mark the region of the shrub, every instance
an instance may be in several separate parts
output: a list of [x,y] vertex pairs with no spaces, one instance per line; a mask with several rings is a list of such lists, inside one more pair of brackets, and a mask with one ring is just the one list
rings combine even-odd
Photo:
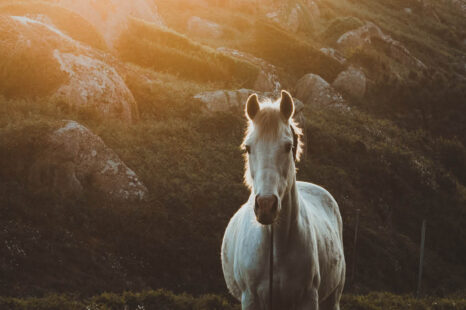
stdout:
[[[52,295],[40,298],[16,298],[0,297],[0,309],[5,310],[90,310],[214,310],[240,310],[240,304],[230,302],[225,298],[219,295],[204,295],[196,297],[186,294],[175,294],[169,291],[161,289],[141,292],[126,292],[122,294],[107,293],[87,299],[78,299],[74,297],[59,295]],[[388,293],[371,293],[367,295],[343,295],[340,304],[342,310],[464,310],[466,306],[466,299],[460,297],[454,298],[438,298],[428,297],[417,299],[407,295],[402,296]]]
[[69,297],[65,296],[56,295],[52,295],[45,298],[27,298],[23,299],[17,298],[0,297],[0,309],[9,310],[64,310],[62,309],[71,310],[82,310],[86,308],[84,304]]

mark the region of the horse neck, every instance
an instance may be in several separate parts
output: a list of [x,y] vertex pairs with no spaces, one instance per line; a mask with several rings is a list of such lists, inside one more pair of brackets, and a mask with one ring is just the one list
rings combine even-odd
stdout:
[[294,237],[294,234],[298,232],[299,201],[299,198],[296,183],[296,177],[294,173],[290,184],[281,202],[281,209],[278,221],[274,225],[274,235],[275,243],[277,250],[280,249],[286,250],[288,244],[290,244]]

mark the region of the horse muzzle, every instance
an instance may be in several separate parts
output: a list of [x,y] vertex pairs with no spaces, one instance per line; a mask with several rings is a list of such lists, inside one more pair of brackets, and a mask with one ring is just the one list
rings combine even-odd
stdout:
[[278,198],[274,195],[257,195],[255,199],[254,211],[258,222],[264,225],[269,225],[273,223],[277,216],[278,212]]

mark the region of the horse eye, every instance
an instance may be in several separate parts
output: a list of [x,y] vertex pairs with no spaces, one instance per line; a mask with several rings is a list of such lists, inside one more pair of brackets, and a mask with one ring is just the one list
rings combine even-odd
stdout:
[[287,143],[285,146],[285,152],[290,152],[292,148],[292,143]]
[[246,145],[245,148],[248,154],[250,153],[250,146],[248,145]]

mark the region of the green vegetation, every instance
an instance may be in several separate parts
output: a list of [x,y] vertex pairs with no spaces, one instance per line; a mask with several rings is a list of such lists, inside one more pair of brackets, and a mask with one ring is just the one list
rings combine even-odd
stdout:
[[[240,309],[239,305],[228,300],[224,297],[217,295],[206,295],[195,297],[186,294],[176,295],[171,292],[163,290],[147,291],[139,293],[127,292],[120,294],[105,293],[85,300],[78,300],[70,296],[56,295],[40,298],[0,298],[0,308],[7,310],[52,310],[56,309],[79,310],[87,309],[100,310],[130,310],[149,309],[172,310],[227,310]],[[457,297],[443,298],[428,298],[416,299],[411,296],[402,296],[385,293],[372,293],[368,295],[344,295],[341,304],[341,310],[385,310],[389,309],[406,310],[466,310],[466,299]]]
[[[439,69],[445,70],[454,58],[461,54],[459,50],[466,23],[464,17],[447,2],[424,1],[426,8],[422,10],[422,3],[414,0],[406,1],[400,1],[396,0],[384,1],[362,0],[357,3],[350,1],[331,0],[325,2],[321,9],[328,19],[322,22],[330,23],[335,19],[346,17],[356,18],[362,21],[371,21],[377,24],[386,33],[391,35],[395,39],[400,41],[413,53],[425,63]],[[414,13],[409,15],[403,12],[403,8],[411,8]],[[435,15],[441,20],[437,22]],[[324,41],[327,36],[322,37]]]
[[226,86],[236,86],[251,87],[255,81],[259,69],[249,62],[238,60],[195,42],[188,38],[171,30],[133,19],[130,24],[129,30],[121,36],[118,46],[118,50],[121,58],[139,65],[151,68],[157,71],[181,74],[185,78],[192,79],[203,82],[212,81],[223,81]]
[[[245,122],[242,115],[219,114],[212,117],[197,113],[196,107],[186,108],[187,102],[173,99],[171,108],[163,111],[164,105],[155,101],[144,119],[130,127],[80,111],[64,110],[51,104],[25,101],[3,101],[0,128],[3,180],[8,195],[2,196],[1,221],[7,232],[4,238],[13,244],[1,254],[8,266],[0,283],[4,295],[21,292],[78,291],[84,294],[95,294],[102,290],[143,289],[147,286],[199,293],[224,291],[218,253],[223,232],[229,218],[249,194],[242,184],[242,157],[239,149]],[[429,235],[426,257],[425,286],[426,291],[446,292],[454,291],[464,283],[464,254],[458,246],[465,237],[461,222],[455,219],[464,217],[465,189],[459,178],[465,176],[457,162],[464,164],[465,147],[456,140],[429,139],[425,133],[401,130],[389,122],[376,120],[364,113],[315,108],[307,111],[306,141],[309,151],[305,160],[299,164],[299,179],[315,182],[328,188],[339,202],[345,225],[345,245],[347,261],[351,262],[352,240],[355,207],[362,210],[358,265],[354,290],[361,291],[372,289],[411,292],[416,282],[419,225],[422,218],[427,218]],[[43,137],[55,127],[60,119],[74,119],[92,129],[139,175],[151,194],[149,203],[130,207],[104,203],[97,197],[82,197],[82,201],[61,201],[47,196],[43,197],[22,186],[28,175],[28,164],[33,162],[43,143]],[[81,266],[94,271],[82,279]],[[16,248],[22,249],[27,255],[17,254]],[[21,225],[11,224],[21,217]]]
[[460,297],[444,298],[426,298],[416,299],[411,296],[399,296],[388,293],[370,293],[372,294],[359,296],[353,295],[343,295],[341,305],[342,310],[385,310],[389,309],[404,310],[455,310],[466,309],[466,300]]
[[285,68],[291,73],[295,80],[307,73],[313,72],[321,76],[327,80],[333,80],[343,67],[335,60],[319,52],[317,48],[302,38],[293,35],[275,25],[259,19],[255,24],[252,38],[249,42],[245,42],[243,48],[251,53],[279,66]]
[[4,298],[0,297],[0,308],[6,310],[59,310],[63,309],[72,310],[82,310],[86,309],[101,310],[121,310],[125,309],[130,310],[149,309],[172,310],[231,310],[239,308],[232,305],[223,297],[215,295],[205,295],[198,297],[194,297],[186,294],[176,295],[168,291],[161,290],[155,291],[146,291],[139,293],[126,292],[120,295],[109,293],[104,293],[89,299],[80,301],[68,296],[53,295],[48,297],[20,299],[14,298]]

